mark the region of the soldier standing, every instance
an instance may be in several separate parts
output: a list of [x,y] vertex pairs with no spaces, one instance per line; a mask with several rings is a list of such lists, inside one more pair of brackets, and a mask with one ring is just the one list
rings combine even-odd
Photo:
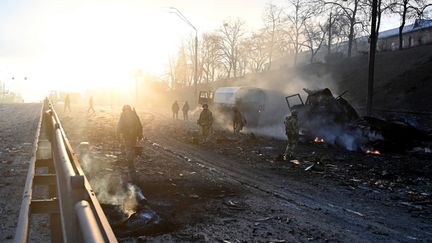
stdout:
[[233,115],[233,130],[234,134],[238,135],[246,123],[246,121],[245,119],[237,107],[234,107],[233,110],[234,114]]
[[128,165],[129,174],[129,178],[133,178],[135,173],[134,161],[136,157],[136,145],[137,141],[143,138],[142,129],[142,125],[138,116],[135,110],[132,110],[131,106],[127,105],[123,105],[122,112],[118,123],[117,130],[117,136],[122,139],[122,142],[125,148],[126,158]]
[[69,95],[68,93],[65,98],[64,105],[64,111],[65,113],[68,108],[69,112],[71,112],[70,104],[70,100]]
[[204,103],[202,112],[200,114],[197,124],[201,127],[202,135],[204,142],[206,142],[212,128],[213,121],[212,112],[208,109],[208,105]]
[[172,106],[171,108],[172,108],[173,115],[173,119],[177,120],[178,118],[179,105],[178,105],[177,101],[175,101]]
[[288,138],[288,142],[284,155],[284,160],[286,160],[289,158],[293,158],[294,156],[294,152],[299,140],[299,131],[298,122],[297,111],[292,111],[291,116],[287,116],[284,122],[286,134]]
[[186,101],[182,108],[183,116],[184,120],[188,120],[188,112],[190,108],[188,102]]

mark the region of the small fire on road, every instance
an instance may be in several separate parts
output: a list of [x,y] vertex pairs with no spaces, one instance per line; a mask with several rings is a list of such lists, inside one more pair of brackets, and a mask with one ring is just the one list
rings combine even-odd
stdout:
[[380,151],[373,149],[369,149],[365,152],[368,154],[380,155],[381,154]]
[[314,142],[319,143],[324,143],[324,139],[319,137],[315,137]]

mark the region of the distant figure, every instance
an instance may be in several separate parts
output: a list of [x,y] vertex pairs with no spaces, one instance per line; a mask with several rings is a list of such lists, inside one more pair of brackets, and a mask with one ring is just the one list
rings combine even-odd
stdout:
[[117,127],[117,135],[121,140],[124,146],[126,154],[126,158],[128,165],[129,174],[129,178],[134,178],[135,172],[134,161],[137,155],[136,152],[136,148],[137,142],[143,138],[142,124],[135,110],[132,110],[131,106],[127,105],[123,105],[122,111]]
[[246,124],[246,120],[241,113],[237,107],[234,107],[233,110],[234,114],[233,115],[233,131],[236,135],[240,133],[240,132]]
[[183,106],[182,108],[183,116],[183,117],[185,121],[188,120],[188,112],[190,108],[188,102],[186,101]]
[[70,113],[71,111],[70,104],[70,100],[69,95],[68,93],[65,98],[64,105],[64,111],[65,113],[67,108],[68,109]]
[[89,106],[88,111],[89,113],[91,109],[92,110],[94,114],[95,112],[94,107],[94,103],[92,95],[89,100]]
[[285,125],[286,134],[288,139],[288,143],[284,154],[284,160],[291,159],[295,158],[294,157],[294,152],[299,140],[299,129],[298,122],[297,111],[292,111],[291,116],[287,116],[284,123]]
[[173,119],[177,120],[178,118],[179,106],[177,102],[178,101],[175,101],[172,106],[171,108],[172,108],[173,115]]
[[201,127],[202,135],[204,142],[206,142],[210,133],[212,129],[213,120],[212,113],[208,108],[208,105],[206,104],[202,105],[203,109],[200,114],[197,124]]

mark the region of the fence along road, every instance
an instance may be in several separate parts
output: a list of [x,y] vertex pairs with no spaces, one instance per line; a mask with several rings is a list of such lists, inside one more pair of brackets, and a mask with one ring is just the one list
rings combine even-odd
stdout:
[[[41,112],[41,116],[37,130],[24,190],[14,242],[23,243],[28,241],[29,231],[29,222],[31,214],[48,214],[50,219],[51,242],[117,242],[116,238],[89,183],[67,138],[56,113],[49,101],[45,99]],[[33,185],[42,185],[48,187],[49,198],[40,200],[32,200]],[[47,168],[48,174],[35,174],[36,169],[41,167]]]

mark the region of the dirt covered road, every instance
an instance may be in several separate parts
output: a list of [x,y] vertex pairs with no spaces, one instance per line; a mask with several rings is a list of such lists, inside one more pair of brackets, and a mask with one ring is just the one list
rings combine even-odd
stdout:
[[[32,149],[40,116],[41,108],[41,104],[0,104],[0,242],[11,242],[15,233],[15,228],[17,224],[21,201],[30,159],[32,155]],[[33,242],[42,242],[48,239],[47,220],[39,215],[34,215],[31,220],[31,230],[29,240]]]
[[427,153],[368,155],[356,152],[350,152],[305,140],[299,145],[297,161],[281,161],[276,158],[285,148],[285,141],[244,133],[237,137],[226,131],[217,129],[209,142],[203,144],[198,141],[198,129],[195,124],[197,114],[192,115],[189,122],[178,120],[174,122],[168,114],[143,109],[138,112],[144,124],[145,143],[143,154],[137,161],[138,179],[132,184],[143,191],[149,206],[160,218],[156,225],[136,227],[132,224],[115,222],[111,208],[123,206],[118,201],[125,197],[122,193],[126,193],[119,184],[124,181],[128,170],[114,131],[121,107],[97,107],[95,114],[86,113],[86,107],[73,107],[72,112],[64,114],[60,105],[58,110],[68,137],[79,154],[79,144],[85,141],[90,143],[90,153],[82,158],[81,162],[108,216],[119,239],[133,238],[144,241],[211,242],[219,241],[234,242],[297,242],[314,241],[318,242],[377,241],[407,242],[414,241],[429,241],[432,237],[431,155]]

